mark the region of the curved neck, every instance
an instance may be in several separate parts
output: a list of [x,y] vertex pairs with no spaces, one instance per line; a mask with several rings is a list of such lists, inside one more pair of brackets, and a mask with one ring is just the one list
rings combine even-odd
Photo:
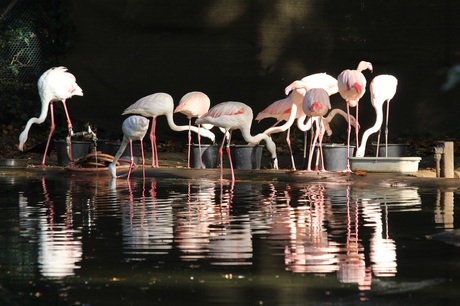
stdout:
[[165,114],[166,118],[167,118],[167,122],[170,128],[175,131],[185,131],[189,130],[189,126],[187,125],[179,126],[175,124],[173,117],[173,113],[169,112]]
[[382,103],[378,103],[379,109],[376,104],[375,110],[376,112],[376,121],[374,125],[370,128],[365,131],[362,138],[360,147],[357,150],[356,157],[364,157],[365,150],[367,141],[370,135],[379,131],[381,127],[383,120],[383,115],[382,108],[383,104]]
[[183,125],[179,126],[175,124],[173,117],[173,113],[168,112],[165,115],[167,119],[168,124],[171,129],[175,131],[192,131],[202,136],[211,139],[213,142],[215,139],[215,135],[211,131],[201,128],[200,130],[198,127],[189,125]]
[[335,108],[337,109],[332,109],[326,117],[325,120],[329,122],[337,115],[341,115],[342,116],[347,120],[348,120],[346,112],[340,109]]
[[50,103],[53,103],[51,102],[42,102],[41,112],[38,118],[36,117],[29,119],[24,129],[21,133],[19,137],[20,142],[19,145],[19,150],[23,151],[23,146],[26,141],[28,137],[28,133],[30,129],[33,124],[40,124],[44,122],[47,116],[48,111]]
[[272,159],[277,157],[276,150],[276,146],[272,139],[266,134],[264,133],[260,133],[254,136],[253,137],[250,133],[249,127],[245,129],[241,129],[241,132],[243,137],[248,143],[257,144],[261,141],[263,140],[265,143],[267,148],[271,154]]
[[310,130],[313,124],[317,119],[319,117],[308,117],[308,118],[306,121],[307,115],[300,117],[297,122],[297,125],[300,130],[304,132]]
[[294,102],[291,107],[290,116],[286,122],[283,125],[271,127],[264,131],[264,134],[269,135],[276,133],[280,133],[285,131],[289,129],[292,125],[296,117],[298,107]]

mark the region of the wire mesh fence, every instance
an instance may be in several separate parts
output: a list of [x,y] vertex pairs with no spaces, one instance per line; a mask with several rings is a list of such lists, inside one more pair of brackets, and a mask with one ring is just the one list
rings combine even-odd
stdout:
[[38,97],[36,83],[41,73],[57,62],[52,39],[49,33],[49,18],[47,21],[47,14],[53,6],[52,1],[22,0],[0,1],[0,111],[0,118],[5,125],[14,118],[18,119],[21,115],[27,117],[30,112],[35,113],[40,104],[35,102]]

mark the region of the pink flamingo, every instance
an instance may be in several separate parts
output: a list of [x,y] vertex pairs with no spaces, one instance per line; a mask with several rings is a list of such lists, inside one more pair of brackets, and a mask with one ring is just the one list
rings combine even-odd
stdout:
[[[189,121],[188,144],[188,168],[190,168],[191,144],[192,137],[191,136],[191,120],[195,117],[199,118],[209,110],[210,106],[210,100],[208,96],[202,92],[198,91],[192,91],[183,96],[180,101],[179,104],[174,111],[174,113],[180,112],[187,116]],[[198,133],[198,140],[200,159],[200,167],[202,166],[201,147],[201,137]],[[209,130],[213,126],[205,125],[203,127]],[[201,127],[201,125],[198,125],[198,131]]]
[[233,130],[240,130],[245,141],[256,144],[263,140],[264,140],[267,148],[270,153],[273,160],[273,165],[274,169],[278,169],[278,164],[276,150],[276,146],[272,139],[267,135],[263,133],[260,133],[254,136],[250,135],[250,131],[253,119],[253,111],[248,105],[238,102],[229,101],[220,103],[210,108],[208,112],[196,120],[196,124],[210,124],[224,129],[226,135],[223,140],[219,150],[221,174],[220,175],[221,182],[223,178],[223,148],[225,140],[227,139],[227,145],[226,149],[230,164],[232,180],[232,183],[235,179],[230,150],[231,135]]
[[152,117],[152,124],[150,133],[150,137],[152,152],[152,167],[159,167],[158,160],[158,154],[156,140],[156,120],[158,116],[166,116],[169,127],[175,131],[185,131],[190,130],[194,132],[210,139],[214,142],[215,136],[213,133],[207,130],[203,129],[198,130],[198,128],[193,126],[179,126],[175,124],[173,119],[174,105],[173,98],[167,93],[160,92],[143,97],[123,111],[122,115],[129,114],[137,114],[148,118]]
[[[330,127],[330,122],[334,119],[336,115],[341,115],[346,121],[350,120],[350,124],[359,128],[359,124],[356,121],[354,116],[352,114],[348,119],[347,113],[340,109],[332,109],[327,115],[327,116],[322,118],[322,122],[323,128],[320,129],[319,122],[319,117],[314,117],[307,119],[309,120],[298,121],[298,127],[301,131],[305,132],[311,129],[314,123],[316,125],[316,129],[322,132],[321,138],[326,133],[329,137],[333,133]],[[314,147],[313,140],[314,142],[314,137],[313,137],[310,144],[310,148]],[[310,171],[312,169],[307,167],[306,170]],[[306,150],[306,145],[304,148],[304,153]],[[305,154],[304,157],[305,160]]]
[[[299,120],[301,118],[305,119],[305,115],[299,106],[299,103],[294,103],[293,100],[294,100],[292,94],[286,98],[278,100],[271,104],[263,110],[256,116],[255,120],[259,121],[266,118],[275,118],[277,121],[272,127],[264,131],[264,133],[270,136],[272,134],[281,132],[287,129],[286,141],[290,152],[292,169],[296,170],[295,162],[293,156],[290,138],[290,127],[295,119]],[[286,121],[286,123],[280,126],[277,125],[282,121]],[[302,101],[301,99],[298,101]]]
[[[290,139],[290,128],[296,119],[300,129],[301,122],[305,121],[306,116],[302,109],[302,105],[304,97],[307,91],[313,88],[323,88],[330,95],[338,92],[337,80],[331,76],[325,73],[317,73],[307,76],[298,81],[293,82],[285,88],[285,94],[289,95],[287,98],[276,101],[258,114],[256,120],[272,117],[277,119],[275,125],[263,132],[268,135],[275,133],[287,131],[286,141],[290,150],[292,169],[296,170]],[[277,125],[282,121],[287,121],[282,125]]]
[[130,148],[130,165],[129,170],[127,174],[127,179],[129,180],[132,170],[134,167],[134,162],[132,142],[138,140],[140,141],[141,147],[141,152],[143,172],[143,177],[145,180],[145,162],[144,155],[143,140],[148,130],[149,124],[149,120],[142,116],[134,115],[125,119],[122,125],[122,129],[124,136],[121,144],[119,149],[115,155],[113,160],[108,169],[111,174],[113,178],[117,178],[116,169],[116,164],[118,160],[123,153],[129,142]]
[[[347,69],[341,72],[338,77],[338,86],[339,92],[342,97],[346,102],[347,110],[347,116],[350,117],[350,107],[356,107],[355,117],[357,123],[359,119],[358,116],[359,106],[358,102],[363,96],[366,90],[366,79],[362,73],[362,71],[368,69],[372,72],[373,68],[371,62],[361,61],[358,66],[356,70]],[[348,120],[347,155],[347,166],[346,171],[350,172],[349,157],[349,149],[350,143],[351,127],[350,120]],[[358,140],[358,129],[355,125],[356,141],[356,147],[360,146],[359,145]]]
[[299,80],[293,82],[285,88],[286,95],[289,92],[294,89],[303,88],[307,91],[313,88],[321,88],[325,90],[328,94],[330,96],[338,92],[338,80],[331,76],[326,73],[314,73],[316,74],[309,75],[303,78],[299,82]]
[[310,147],[307,170],[311,170],[311,161],[316,140],[318,140],[319,144],[319,155],[321,159],[322,165],[322,170],[324,170],[324,165],[322,149],[322,144],[323,136],[325,131],[325,127],[323,121],[323,117],[331,108],[330,100],[327,91],[321,88],[313,88],[308,90],[305,96],[303,104],[303,110],[306,115],[310,117],[310,120],[316,116],[318,121],[317,126],[319,127],[316,129],[313,143]]
[[[333,77],[325,73],[317,73],[305,77],[300,80],[295,81],[288,85],[285,89],[286,94],[293,89],[298,91],[303,89],[307,92],[314,88],[320,88],[326,91],[329,96],[338,93],[338,84],[337,80]],[[307,116],[302,110],[302,114],[297,120],[297,125],[300,130],[304,132],[308,131],[311,127],[314,121],[318,126],[318,117],[313,120],[308,120],[305,126],[304,122]],[[304,147],[304,158],[305,160],[307,138],[307,134],[305,132]],[[304,98],[301,102],[304,103]],[[310,122],[310,125],[307,123]]]
[[66,105],[66,100],[75,95],[83,96],[83,90],[77,85],[75,76],[69,72],[66,67],[61,66],[59,67],[53,67],[42,74],[37,83],[40,97],[42,105],[40,114],[38,118],[36,117],[29,119],[24,129],[19,137],[19,149],[21,152],[28,137],[28,133],[33,123],[34,124],[40,124],[44,122],[47,116],[48,108],[50,109],[51,121],[50,130],[41,166],[45,166],[46,158],[52,134],[53,134],[55,129],[54,116],[54,106],[53,102],[60,101],[63,103],[68,125],[68,132],[69,136],[73,135],[72,125]]
[[[379,145],[380,139],[380,132],[383,120],[383,105],[386,101],[387,103],[386,121],[385,134],[386,152],[388,152],[388,127],[389,105],[390,101],[394,96],[396,92],[398,81],[394,76],[390,75],[379,75],[374,78],[370,84],[371,102],[376,112],[376,121],[373,127],[366,130],[363,135],[360,147],[357,150],[356,157],[363,157],[365,154],[365,150],[367,141],[370,135],[378,131],[379,133],[378,135],[377,146]],[[377,148],[378,153],[378,147]]]

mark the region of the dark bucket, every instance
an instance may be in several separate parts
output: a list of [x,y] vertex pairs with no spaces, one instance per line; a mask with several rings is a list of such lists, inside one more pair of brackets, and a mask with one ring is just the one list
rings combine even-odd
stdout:
[[[388,155],[386,155],[386,149],[385,144],[380,144],[379,146],[379,150],[378,157],[403,157],[407,156],[407,152],[408,144],[388,144]],[[373,153],[374,151],[374,156],[376,156],[377,144],[378,143],[372,143]]]
[[262,154],[264,146],[262,145],[235,145],[231,147],[231,153],[233,164],[235,169],[243,169],[247,170],[254,169],[260,169],[261,165]]
[[[114,156],[120,147],[121,143],[122,142],[117,142],[109,141],[103,142],[105,141],[99,142],[98,140],[97,146],[98,144],[97,150],[101,152],[102,153],[108,154]],[[133,153],[134,157],[139,157],[141,154],[141,146],[139,142],[133,142]],[[120,156],[125,157],[130,157],[130,145],[128,144],[125,149],[122,155]]]
[[200,159],[199,152],[200,154],[200,149],[198,144],[192,144],[191,167],[196,169],[205,168],[217,168],[219,156],[218,155],[219,146],[216,144],[211,145],[209,144],[201,144],[202,163],[202,167],[200,167]]
[[[55,140],[55,145],[57,157],[57,162],[59,166],[68,166],[71,162],[68,157],[67,152],[67,148],[66,141],[62,139],[58,140]],[[89,152],[91,141],[71,141],[72,159],[74,160],[86,156]]]
[[[330,171],[345,171],[347,164],[347,145],[339,144],[323,144],[323,148],[324,160],[325,170]],[[353,153],[356,146],[349,146],[349,156],[353,158]]]
[[[120,141],[97,141],[97,150],[102,153],[111,155],[115,156],[117,152],[120,147],[121,143]],[[131,154],[130,151],[130,145],[128,144],[122,154],[120,158],[120,165],[129,164]],[[133,142],[133,148],[134,162],[138,164],[139,158],[141,155],[141,146],[140,142]]]

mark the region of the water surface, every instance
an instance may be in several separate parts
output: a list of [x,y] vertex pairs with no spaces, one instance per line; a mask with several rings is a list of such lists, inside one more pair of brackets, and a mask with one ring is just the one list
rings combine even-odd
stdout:
[[410,303],[429,305],[454,305],[460,301],[460,250],[452,243],[429,238],[434,234],[459,229],[457,204],[460,199],[457,190],[425,188],[377,186],[364,188],[346,185],[239,181],[233,184],[201,179],[188,180],[180,179],[132,178],[130,182],[123,179],[113,180],[105,174],[51,174],[46,172],[33,175],[19,175],[6,172],[0,176],[2,199],[0,209],[0,305],[179,305],[192,302],[204,305],[377,305],[404,305]]

